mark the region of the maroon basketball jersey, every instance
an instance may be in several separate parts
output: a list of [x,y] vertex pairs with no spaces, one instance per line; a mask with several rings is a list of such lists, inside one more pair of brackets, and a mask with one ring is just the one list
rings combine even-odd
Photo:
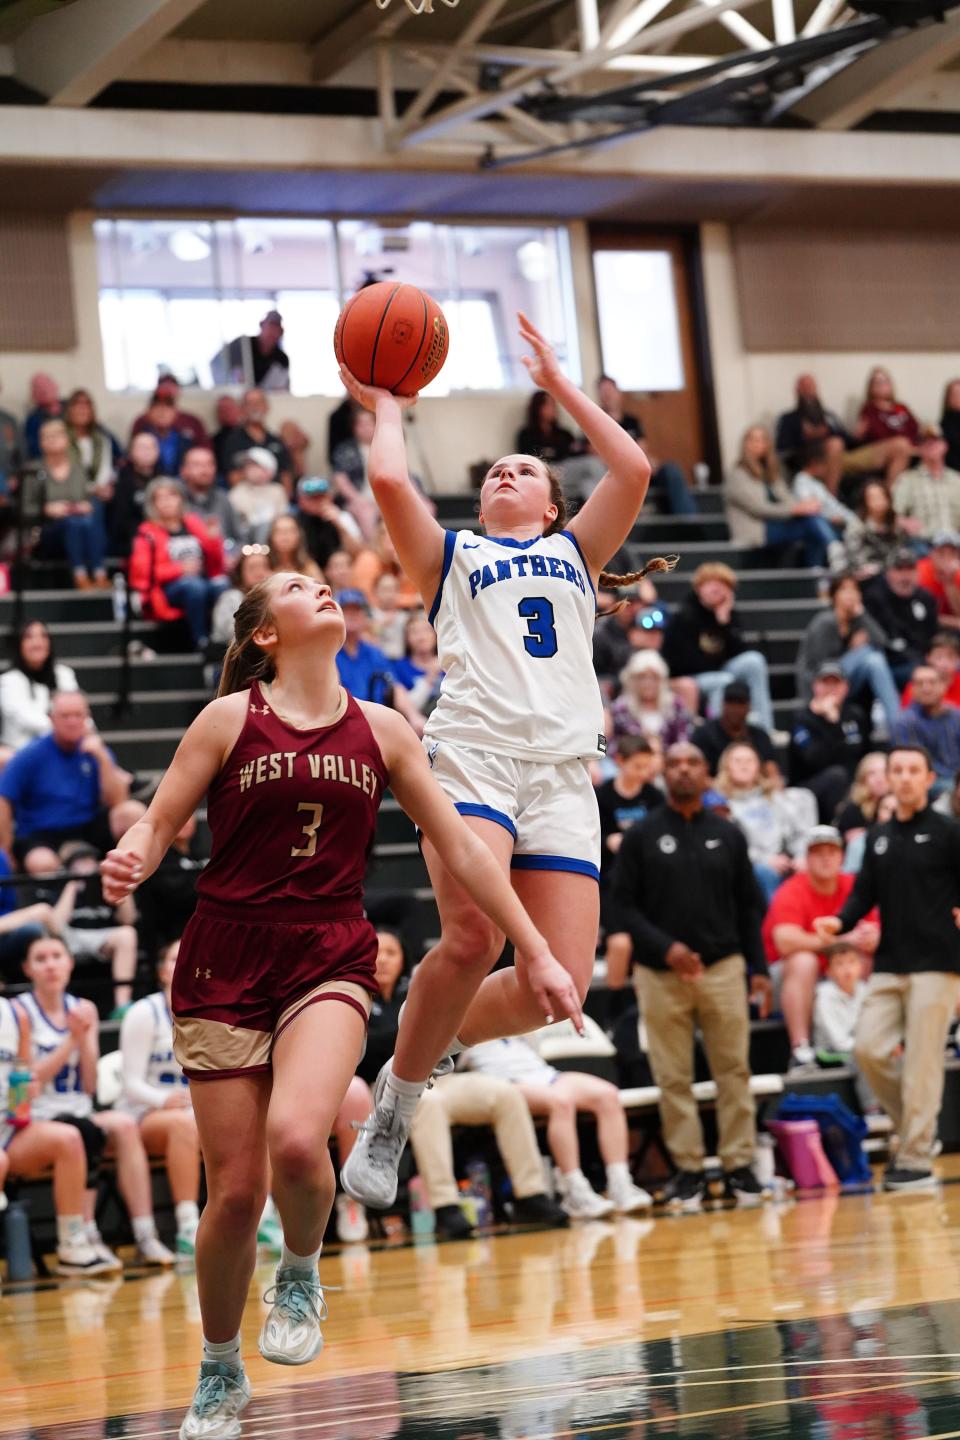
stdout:
[[389,777],[378,744],[357,702],[348,695],[341,718],[319,729],[299,730],[283,722],[265,701],[258,683],[252,684],[244,727],[230,755],[208,791],[208,815],[212,836],[212,857],[198,880],[197,890],[202,899],[241,912],[255,911],[258,918],[295,921],[337,919],[361,914],[366,861],[374,839],[376,816]]

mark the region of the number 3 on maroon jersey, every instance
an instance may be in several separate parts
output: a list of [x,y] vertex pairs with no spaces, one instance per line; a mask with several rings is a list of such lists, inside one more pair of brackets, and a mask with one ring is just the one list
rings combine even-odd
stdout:
[[322,821],[324,806],[320,804],[308,802],[300,802],[297,807],[298,812],[307,811],[312,813],[312,818],[309,822],[302,825],[302,831],[308,842],[303,848],[291,847],[291,857],[310,857],[315,855],[317,846],[317,831]]

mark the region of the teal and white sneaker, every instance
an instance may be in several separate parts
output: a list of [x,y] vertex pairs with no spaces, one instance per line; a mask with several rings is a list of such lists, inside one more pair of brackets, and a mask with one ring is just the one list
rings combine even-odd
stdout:
[[258,1342],[261,1355],[270,1362],[286,1365],[302,1365],[308,1363],[318,1355],[324,1344],[319,1323],[327,1318],[327,1308],[318,1274],[287,1268],[278,1270],[274,1287],[266,1292],[264,1299],[272,1308],[263,1325]]
[[258,1244],[277,1254],[281,1253],[283,1245],[283,1234],[282,1225],[278,1214],[274,1211],[262,1216],[258,1225],[257,1236]]
[[176,1237],[175,1248],[178,1259],[191,1260],[195,1259],[196,1247],[197,1225],[193,1225],[187,1229],[178,1230]]
[[251,1387],[244,1370],[218,1362],[205,1360],[201,1364],[199,1378],[191,1406],[179,1430],[180,1440],[237,1440],[242,1433],[238,1417],[251,1398]]

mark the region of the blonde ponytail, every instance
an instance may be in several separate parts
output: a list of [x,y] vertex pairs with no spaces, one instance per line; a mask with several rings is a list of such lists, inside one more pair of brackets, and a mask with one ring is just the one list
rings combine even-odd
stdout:
[[254,642],[253,635],[271,620],[270,599],[270,582],[269,578],[252,587],[241,601],[234,618],[234,636],[225,655],[217,695],[221,697],[249,688],[253,680],[270,681],[275,677],[275,668],[272,658]]

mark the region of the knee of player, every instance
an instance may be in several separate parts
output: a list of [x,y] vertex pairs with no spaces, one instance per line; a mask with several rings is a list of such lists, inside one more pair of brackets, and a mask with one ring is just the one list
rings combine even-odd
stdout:
[[499,956],[504,946],[504,935],[485,917],[480,917],[473,923],[452,926],[444,938],[451,961],[462,968],[480,967],[486,972]]
[[573,1097],[563,1093],[553,1092],[549,1099],[549,1113],[553,1116],[573,1120],[577,1112],[577,1106]]
[[116,1148],[130,1148],[142,1145],[142,1140],[137,1122],[131,1115],[118,1111],[110,1111],[111,1118],[108,1131],[108,1139],[112,1141]]
[[298,1185],[315,1182],[321,1167],[324,1152],[318,1145],[315,1131],[307,1127],[290,1126],[272,1138],[270,1145],[270,1159],[274,1172],[288,1185]]
[[240,1172],[220,1177],[211,1189],[209,1202],[212,1206],[219,1225],[241,1235],[256,1226],[261,1216],[266,1195],[266,1188],[264,1184],[257,1185],[249,1176]]
[[51,1126],[50,1139],[50,1150],[52,1159],[77,1160],[85,1160],[85,1148],[82,1133],[73,1126],[55,1123]]
[[623,1108],[618,1090],[615,1085],[602,1082],[597,1090],[594,1104],[597,1111],[612,1114],[621,1112]]

